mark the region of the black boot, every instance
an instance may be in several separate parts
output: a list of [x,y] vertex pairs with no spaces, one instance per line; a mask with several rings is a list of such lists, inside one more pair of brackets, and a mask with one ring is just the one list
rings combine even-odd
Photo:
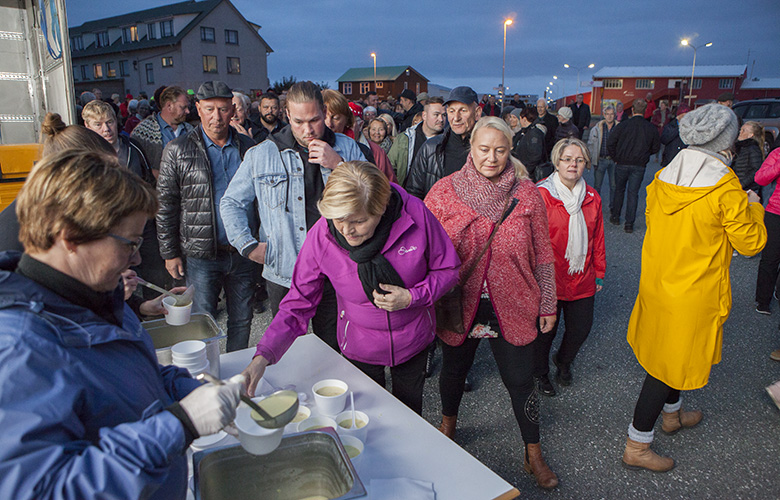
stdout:
[[565,386],[570,386],[572,379],[572,375],[570,369],[570,364],[566,364],[558,362],[558,353],[553,354],[553,361],[558,370],[556,375],[556,379],[560,385]]
[[553,397],[557,395],[556,391],[554,387],[550,381],[548,375],[545,375],[540,377],[535,377],[536,386],[539,393],[546,396]]

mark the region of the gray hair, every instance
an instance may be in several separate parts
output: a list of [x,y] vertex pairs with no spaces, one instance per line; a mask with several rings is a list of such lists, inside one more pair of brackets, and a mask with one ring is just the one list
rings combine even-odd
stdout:
[[602,113],[606,112],[612,110],[610,111],[616,112],[616,110],[614,106],[610,104],[610,105],[607,106],[603,108]]
[[234,91],[232,93],[234,97],[235,97],[239,98],[243,105],[246,110],[249,110],[251,105],[251,101],[248,96],[240,92]]

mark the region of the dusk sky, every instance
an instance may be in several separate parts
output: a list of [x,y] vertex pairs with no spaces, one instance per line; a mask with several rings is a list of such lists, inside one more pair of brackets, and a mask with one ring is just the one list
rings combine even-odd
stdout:
[[[714,0],[706,1],[660,0],[647,3],[633,0],[575,1],[571,0],[514,2],[443,0],[411,1],[297,0],[271,2],[252,0],[232,0],[234,4],[247,19],[262,26],[260,33],[274,51],[267,60],[270,82],[292,74],[299,80],[327,81],[334,88],[336,79],[350,67],[372,67],[371,52],[376,52],[378,66],[410,65],[434,83],[450,87],[469,84],[479,93],[490,92],[501,83],[503,20],[510,17],[515,21],[507,30],[506,81],[510,93],[541,94],[554,74],[559,77],[556,86],[563,82],[567,94],[572,94],[577,78],[576,70],[563,68],[564,62],[576,67],[595,63],[595,69],[581,71],[580,80],[589,80],[592,73],[605,66],[692,65],[693,50],[678,43],[686,36],[696,45],[712,42],[712,47],[698,49],[696,65],[747,64],[749,77],[780,77],[780,0]],[[69,26],[96,19],[178,2],[167,0],[136,0],[105,4],[111,8],[96,9],[97,1],[73,0],[67,1]],[[561,96],[559,87],[553,96]]]

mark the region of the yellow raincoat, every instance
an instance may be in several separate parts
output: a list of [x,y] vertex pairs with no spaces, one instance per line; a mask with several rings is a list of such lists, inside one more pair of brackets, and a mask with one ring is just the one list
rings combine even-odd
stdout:
[[627,339],[642,367],[652,376],[674,389],[690,390],[706,386],[712,365],[721,360],[722,327],[731,309],[730,265],[733,248],[743,255],[750,256],[759,253],[766,243],[766,231],[763,221],[764,210],[760,203],[749,203],[737,177],[714,157],[698,151],[689,151],[687,159],[702,162],[701,169],[714,160],[724,174],[717,182],[705,187],[687,187],[661,181],[661,170],[647,189],[646,233],[643,245],[639,293],[629,322]]

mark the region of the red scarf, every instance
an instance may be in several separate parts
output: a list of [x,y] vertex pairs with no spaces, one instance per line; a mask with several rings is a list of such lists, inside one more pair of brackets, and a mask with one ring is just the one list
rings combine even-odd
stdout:
[[464,203],[481,215],[495,223],[499,221],[503,211],[507,197],[513,195],[519,184],[515,176],[514,166],[509,159],[505,168],[499,176],[498,182],[494,183],[480,173],[474,165],[471,153],[469,153],[466,164],[457,172],[452,175],[452,184],[455,192]]

